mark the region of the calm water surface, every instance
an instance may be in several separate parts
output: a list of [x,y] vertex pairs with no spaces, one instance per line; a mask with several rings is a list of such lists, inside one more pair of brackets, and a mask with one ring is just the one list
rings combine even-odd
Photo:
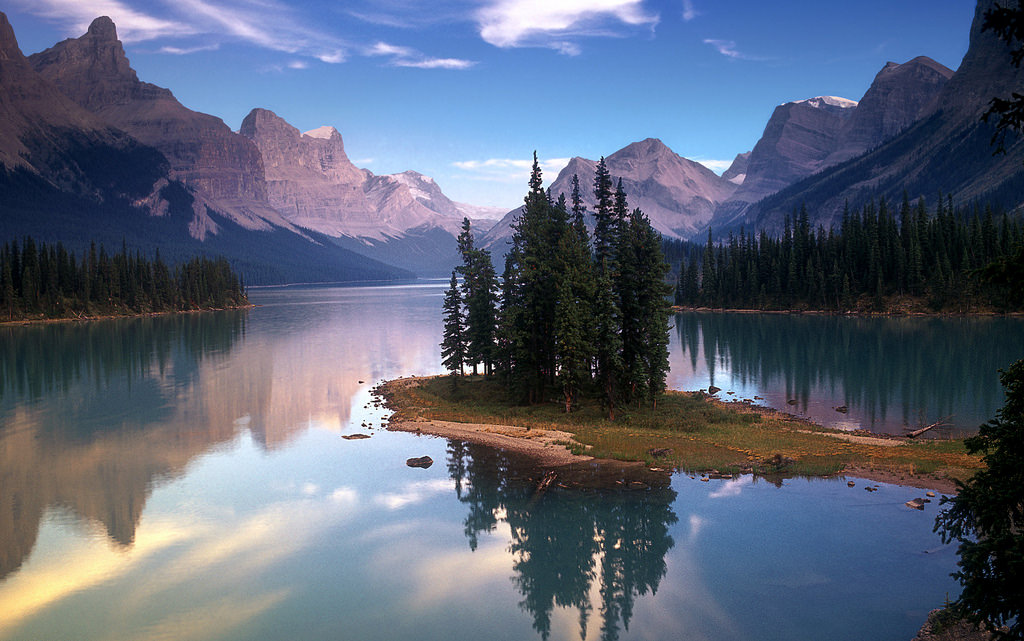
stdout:
[[[0,640],[374,639],[910,639],[929,609],[956,595],[954,551],[930,532],[937,505],[920,512],[902,506],[921,491],[884,485],[873,494],[839,481],[787,480],[779,486],[749,478],[704,482],[677,475],[650,489],[629,491],[552,491],[535,498],[528,467],[514,457],[463,443],[382,431],[383,410],[373,407],[370,386],[383,378],[439,372],[441,286],[413,286],[255,290],[256,310],[80,324],[0,328]],[[966,425],[983,421],[1002,401],[993,368],[1008,365],[1007,337],[1020,341],[1021,324],[975,321],[926,321],[921,325],[836,319],[690,315],[675,317],[670,385],[688,388],[715,386],[810,414],[843,401],[851,410],[839,418],[892,430],[921,416],[978,413]],[[425,454],[436,462],[427,470],[406,467],[406,458]],[[940,371],[955,381],[927,387]],[[358,432],[373,436],[361,441],[340,438]]]

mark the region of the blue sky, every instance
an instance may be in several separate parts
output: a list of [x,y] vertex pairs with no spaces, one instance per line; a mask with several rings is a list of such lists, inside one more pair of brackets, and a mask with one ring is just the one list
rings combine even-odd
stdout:
[[835,95],[858,100],[886,61],[902,62],[925,54],[955,70],[966,50],[974,3],[967,0],[863,0],[855,2],[739,0],[33,0],[9,0],[4,7],[26,55],[46,48],[63,38],[80,36],[97,15],[111,16],[140,79],[169,88],[189,108],[216,115],[235,130],[252,107],[269,108],[303,131],[327,124],[339,128],[352,161],[381,175],[411,169],[434,177],[449,196],[458,201],[510,208],[522,203],[532,151],[538,151],[550,180],[571,156],[600,157],[646,137],[658,137],[676,152],[721,172],[732,158],[755,144],[776,104],[821,95]]

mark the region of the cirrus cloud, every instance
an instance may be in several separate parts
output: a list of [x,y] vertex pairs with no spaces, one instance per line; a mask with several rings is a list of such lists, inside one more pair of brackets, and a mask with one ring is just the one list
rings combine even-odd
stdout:
[[589,36],[620,36],[624,28],[653,27],[659,22],[659,16],[645,11],[642,0],[562,0],[558,2],[547,0],[498,0],[477,11],[476,17],[481,38],[490,44],[503,48],[534,46],[552,48],[568,55],[577,55],[581,49],[574,39]]
[[[451,164],[463,173],[463,177],[473,180],[514,184],[519,183],[525,185],[528,181],[532,167],[533,161],[528,159],[492,158],[484,160],[457,161]],[[553,158],[540,162],[541,170],[546,178],[545,182],[550,183],[569,162],[571,158]]]
[[426,69],[445,69],[462,70],[470,68],[476,64],[474,61],[452,58],[431,58],[412,48],[403,46],[394,45],[383,42],[378,42],[364,50],[365,55],[390,57],[390,66]]

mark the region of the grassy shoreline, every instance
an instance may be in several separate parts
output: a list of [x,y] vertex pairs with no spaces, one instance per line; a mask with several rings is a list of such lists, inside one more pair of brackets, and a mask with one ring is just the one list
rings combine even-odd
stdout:
[[556,402],[531,406],[517,406],[508,400],[498,383],[478,377],[460,377],[454,390],[448,375],[418,379],[411,385],[408,378],[385,383],[378,389],[394,412],[391,422],[441,421],[565,431],[573,437],[561,444],[576,454],[603,459],[641,462],[650,467],[669,468],[689,473],[825,477],[844,475],[949,492],[955,491],[955,480],[965,480],[983,466],[979,457],[968,455],[961,440],[909,439],[833,430],[772,409],[737,402],[726,403],[700,393],[669,391],[659,401],[657,408],[621,408],[614,422],[608,420],[596,401],[587,403],[567,416]]

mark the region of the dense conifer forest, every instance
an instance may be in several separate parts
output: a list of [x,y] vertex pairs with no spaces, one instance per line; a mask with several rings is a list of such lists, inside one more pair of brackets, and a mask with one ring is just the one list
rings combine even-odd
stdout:
[[616,407],[628,403],[654,403],[664,390],[668,364],[669,299],[668,268],[661,249],[661,238],[640,209],[629,211],[620,180],[616,190],[603,158],[598,165],[594,185],[596,226],[592,240],[586,228],[578,178],[574,177],[570,202],[562,195],[555,199],[543,189],[541,171],[535,158],[524,208],[513,226],[514,233],[499,286],[488,252],[474,247],[468,219],[458,240],[464,263],[454,273],[444,303],[443,365],[454,374],[469,368],[500,376],[513,399],[528,404],[546,402],[552,394],[562,397],[566,413],[575,409],[582,396],[600,398],[612,418]]
[[92,245],[79,260],[61,244],[47,245],[26,237],[21,243],[11,242],[0,247],[0,320],[13,320],[121,315],[234,307],[248,304],[243,284],[224,259],[194,258],[173,268],[162,262],[158,252],[152,260],[137,252],[132,255],[124,244],[120,252],[112,255],[102,246]]
[[741,233],[715,245],[709,237],[705,246],[667,240],[664,249],[677,275],[675,297],[677,305],[723,308],[773,310],[804,309],[840,311],[895,311],[910,308],[937,312],[1014,311],[1024,308],[1024,235],[1020,222],[990,206],[955,207],[941,196],[931,212],[922,198],[913,205],[906,198],[894,209],[883,199],[855,211],[845,210],[838,229],[811,229],[806,208],[787,219],[781,238]]

